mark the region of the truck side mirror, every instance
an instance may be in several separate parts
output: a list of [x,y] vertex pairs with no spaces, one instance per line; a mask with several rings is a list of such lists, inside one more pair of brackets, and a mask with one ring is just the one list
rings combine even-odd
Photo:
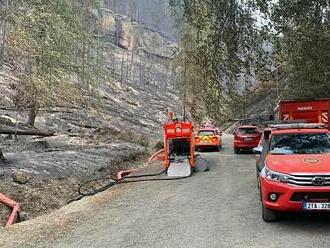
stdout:
[[270,139],[271,131],[272,130],[265,130],[264,133],[264,138],[265,140],[269,140]]
[[261,154],[263,150],[263,147],[259,146],[260,147],[256,147],[253,149],[253,153],[256,154]]

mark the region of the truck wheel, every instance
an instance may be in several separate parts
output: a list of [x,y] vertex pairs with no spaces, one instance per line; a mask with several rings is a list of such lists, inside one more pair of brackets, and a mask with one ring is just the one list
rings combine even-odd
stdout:
[[240,149],[238,148],[234,148],[234,152],[235,154],[239,154],[240,153]]
[[260,197],[261,195],[261,188],[260,183],[261,185],[260,181],[259,176],[257,171],[257,178],[256,176],[257,180],[257,187],[260,191]]
[[262,217],[265,222],[275,222],[277,219],[277,215],[275,211],[267,208],[262,204]]
[[260,179],[258,177],[257,181],[259,192],[259,196],[261,204],[262,202],[262,191],[260,183]]

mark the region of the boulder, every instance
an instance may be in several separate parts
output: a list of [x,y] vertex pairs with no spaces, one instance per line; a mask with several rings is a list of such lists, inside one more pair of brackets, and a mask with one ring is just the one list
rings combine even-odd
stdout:
[[0,116],[0,124],[8,126],[14,126],[14,121],[11,117],[5,116]]
[[30,179],[30,175],[27,173],[23,171],[19,170],[15,170],[13,173],[12,177],[14,182],[21,184],[26,184]]
[[144,29],[140,29],[139,34],[137,40],[137,46],[138,46],[140,50],[144,50],[146,53],[164,58],[172,59],[177,53],[178,52],[178,48],[176,44],[172,42],[171,42],[160,34],[147,28],[142,28]]
[[102,8],[100,9],[99,20],[99,34],[103,36],[114,36],[116,32],[116,20],[114,15],[112,11],[108,9],[104,8]]
[[50,146],[47,140],[37,140],[33,142],[32,142],[29,147],[32,150],[42,151],[46,150],[50,148]]
[[117,45],[122,48],[128,50],[132,49],[133,47],[134,33],[133,35],[132,23],[127,17],[119,16],[118,16],[116,20],[116,35]]

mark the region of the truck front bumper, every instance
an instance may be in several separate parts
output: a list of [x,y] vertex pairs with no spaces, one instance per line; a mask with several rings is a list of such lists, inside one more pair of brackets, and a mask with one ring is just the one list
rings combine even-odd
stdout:
[[[330,186],[297,186],[273,181],[269,181],[263,177],[260,177],[260,181],[262,201],[263,205],[267,208],[279,211],[298,212],[304,211],[303,206],[303,202],[330,202]],[[271,194],[276,194],[277,198],[276,200],[271,200],[270,197]]]

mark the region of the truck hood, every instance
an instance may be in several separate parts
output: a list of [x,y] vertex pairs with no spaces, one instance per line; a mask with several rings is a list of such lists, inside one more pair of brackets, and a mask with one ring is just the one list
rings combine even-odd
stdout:
[[298,154],[290,155],[273,155],[269,154],[266,158],[265,163],[268,169],[275,171],[287,174],[301,174],[299,173],[306,174],[330,174],[330,153],[325,154],[310,154],[296,155]]

